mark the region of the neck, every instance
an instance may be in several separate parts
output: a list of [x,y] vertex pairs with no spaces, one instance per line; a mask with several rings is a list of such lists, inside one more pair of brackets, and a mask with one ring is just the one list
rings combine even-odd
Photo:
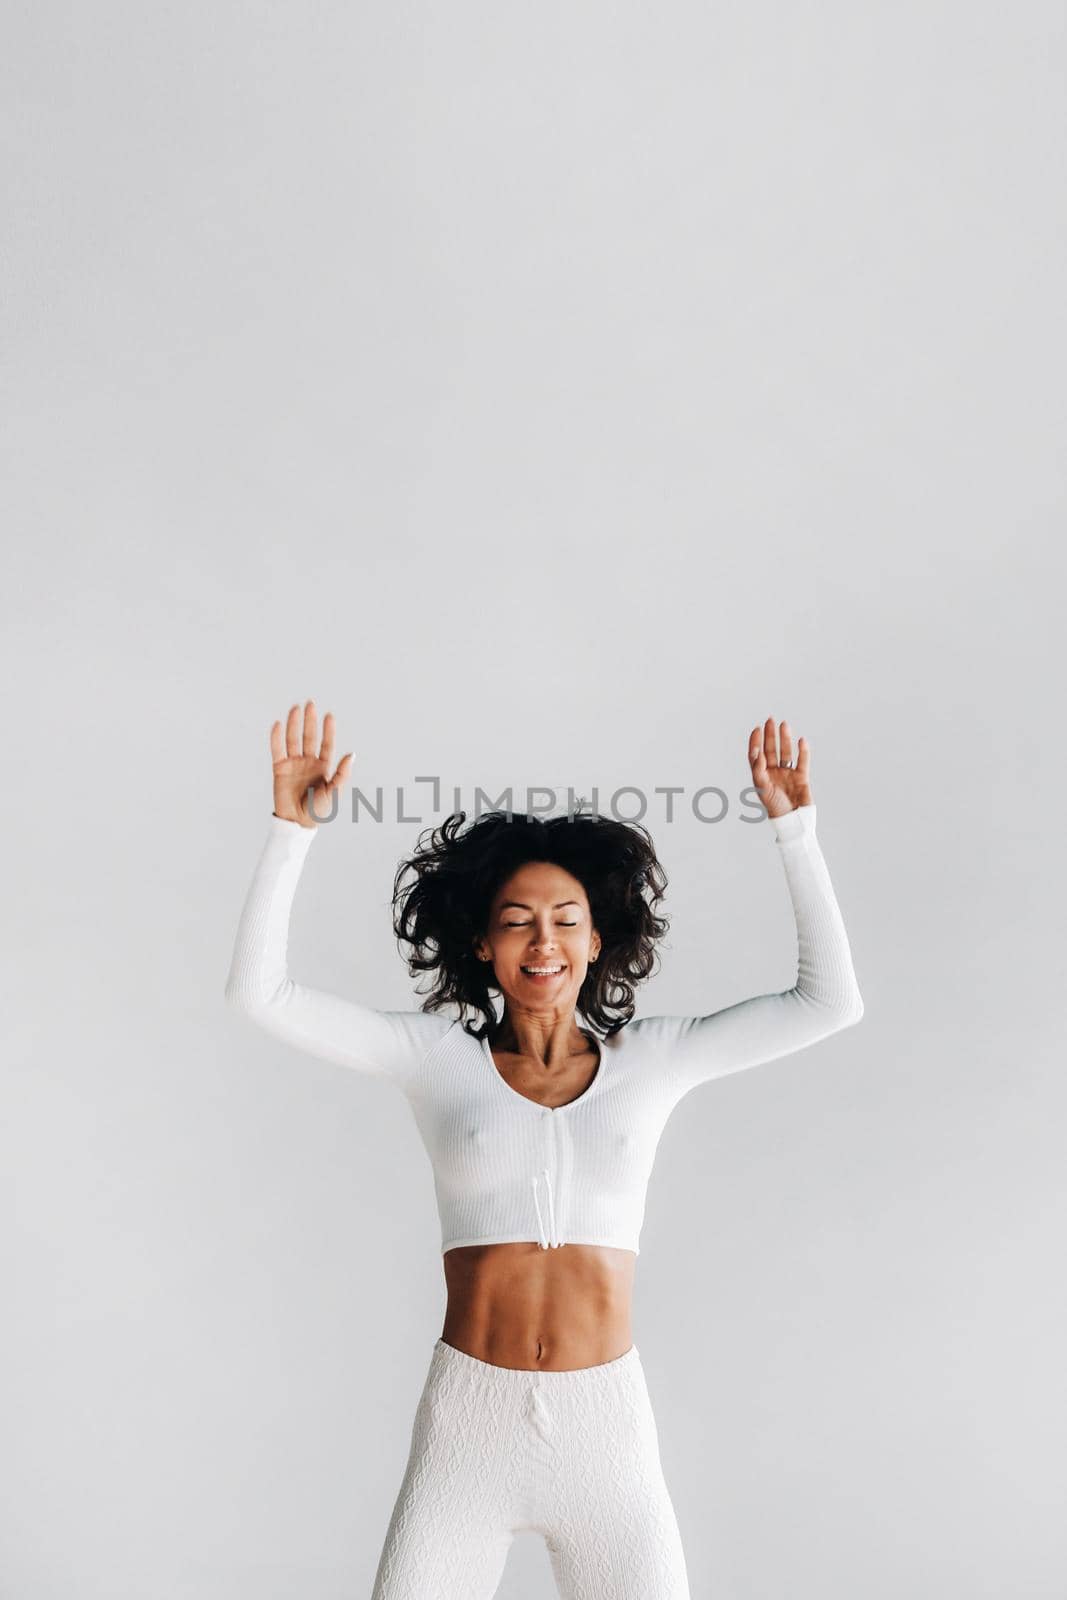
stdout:
[[580,1027],[574,1010],[562,1016],[545,1016],[532,1012],[514,1009],[508,1006],[492,1039],[493,1048],[537,1061],[550,1068],[562,1064],[588,1047],[588,1039]]

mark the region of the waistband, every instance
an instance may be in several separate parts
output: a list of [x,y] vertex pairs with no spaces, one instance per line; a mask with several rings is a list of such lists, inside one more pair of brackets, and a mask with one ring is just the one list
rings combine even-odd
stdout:
[[540,1386],[558,1389],[595,1385],[621,1377],[631,1367],[641,1369],[640,1355],[635,1343],[626,1352],[610,1361],[576,1369],[554,1370],[511,1368],[485,1362],[466,1353],[438,1338],[433,1347],[431,1366],[447,1365],[464,1369],[473,1377],[486,1379],[491,1377],[497,1383],[511,1383],[517,1388],[535,1379]]

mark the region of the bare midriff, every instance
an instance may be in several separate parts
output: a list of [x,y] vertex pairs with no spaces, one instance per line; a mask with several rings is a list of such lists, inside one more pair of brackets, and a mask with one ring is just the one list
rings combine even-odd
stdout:
[[478,1359],[499,1366],[532,1370],[566,1370],[602,1364],[625,1354],[632,1344],[631,1309],[636,1254],[626,1249],[568,1243],[546,1250],[535,1241],[452,1248],[442,1256],[448,1295],[442,1340]]
[[[536,1240],[453,1247],[442,1256],[448,1294],[442,1341],[482,1361],[498,1366],[530,1370],[569,1370],[607,1363],[625,1354],[632,1345],[631,1312],[636,1253],[626,1249],[577,1243],[543,1249]],[[594,1040],[570,1057],[566,1071],[548,1080],[535,1066],[507,1050],[491,1051],[498,1071],[511,1089],[538,1104],[557,1107],[574,1102],[587,1090],[598,1070],[599,1052]]]

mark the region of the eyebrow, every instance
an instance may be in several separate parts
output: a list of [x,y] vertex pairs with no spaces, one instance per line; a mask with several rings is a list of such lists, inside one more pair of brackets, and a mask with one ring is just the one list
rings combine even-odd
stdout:
[[[508,908],[515,908],[533,910],[534,908],[522,902],[518,902],[510,900],[502,903],[498,910],[502,911]],[[570,905],[581,906],[579,902],[572,900],[568,900],[563,902],[559,902],[554,905],[552,909],[558,909]]]

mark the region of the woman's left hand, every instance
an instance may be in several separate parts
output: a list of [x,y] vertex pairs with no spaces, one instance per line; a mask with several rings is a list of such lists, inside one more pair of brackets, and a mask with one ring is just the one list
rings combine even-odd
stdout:
[[748,741],[748,755],[754,783],[760,799],[770,817],[781,816],[798,807],[813,803],[808,781],[809,771],[809,747],[802,735],[797,742],[796,766],[792,765],[793,756],[792,739],[788,723],[783,720],[779,725],[780,761],[776,744],[775,720],[769,717],[764,725],[753,729]]

